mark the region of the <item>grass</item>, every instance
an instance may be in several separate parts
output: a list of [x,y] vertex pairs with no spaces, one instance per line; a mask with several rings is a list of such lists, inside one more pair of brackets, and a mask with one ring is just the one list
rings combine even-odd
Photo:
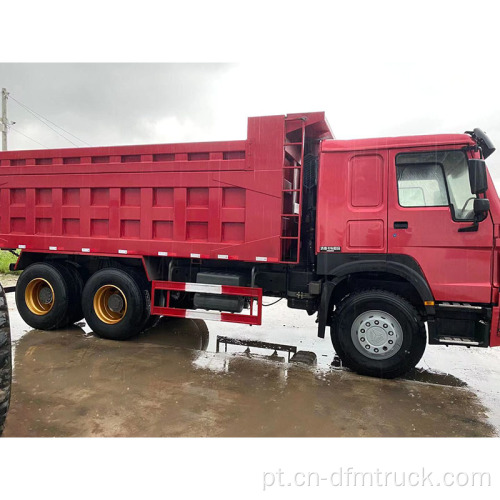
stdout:
[[19,274],[17,273],[12,273],[9,269],[9,264],[11,263],[15,263],[17,259],[14,255],[9,252],[5,251],[0,251],[0,273],[13,274]]

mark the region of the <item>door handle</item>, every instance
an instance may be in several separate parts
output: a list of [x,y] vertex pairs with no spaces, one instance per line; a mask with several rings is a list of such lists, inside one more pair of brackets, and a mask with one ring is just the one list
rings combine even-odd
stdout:
[[406,221],[395,221],[394,224],[394,229],[408,229],[408,222]]

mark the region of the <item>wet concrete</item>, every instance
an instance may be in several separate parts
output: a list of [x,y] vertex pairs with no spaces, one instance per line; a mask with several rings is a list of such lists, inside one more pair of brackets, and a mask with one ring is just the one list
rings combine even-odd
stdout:
[[310,367],[254,354],[219,353],[204,351],[214,340],[204,322],[197,320],[177,320],[164,318],[158,326],[133,341],[116,342],[99,339],[79,328],[53,332],[29,331],[17,340],[15,352],[15,369],[11,408],[6,425],[4,436],[490,436],[495,433],[477,396],[455,377],[416,369],[406,380],[379,380],[323,366]]

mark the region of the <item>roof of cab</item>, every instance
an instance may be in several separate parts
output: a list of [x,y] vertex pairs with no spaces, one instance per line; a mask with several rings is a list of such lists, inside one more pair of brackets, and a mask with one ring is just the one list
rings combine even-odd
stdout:
[[415,136],[393,137],[344,140],[326,140],[322,142],[321,148],[322,152],[352,151],[357,150],[373,150],[399,148],[415,148],[440,146],[471,145],[475,144],[474,140],[467,134],[440,134],[438,135],[425,135]]

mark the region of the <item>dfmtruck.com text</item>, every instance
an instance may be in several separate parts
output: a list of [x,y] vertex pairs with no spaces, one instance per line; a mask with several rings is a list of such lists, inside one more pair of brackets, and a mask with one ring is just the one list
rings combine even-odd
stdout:
[[423,468],[419,470],[407,471],[388,471],[377,469],[370,471],[357,470],[353,467],[341,468],[328,473],[311,472],[290,472],[279,469],[273,472],[263,472],[263,491],[278,487],[364,487],[368,486],[379,487],[492,487],[491,475],[487,472],[469,471],[459,471],[438,473],[433,471],[427,471]]

